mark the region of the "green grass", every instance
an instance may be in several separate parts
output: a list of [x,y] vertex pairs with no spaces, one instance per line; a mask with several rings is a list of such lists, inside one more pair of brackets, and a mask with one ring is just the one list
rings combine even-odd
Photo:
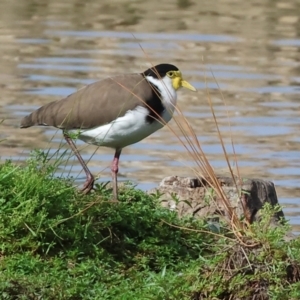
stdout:
[[265,208],[265,216],[260,224],[253,225],[249,231],[241,233],[251,247],[240,243],[227,224],[221,224],[216,234],[216,227],[211,231],[209,222],[189,217],[179,219],[175,213],[161,207],[158,199],[160,195],[148,195],[130,185],[120,189],[120,203],[111,202],[111,191],[104,185],[98,185],[95,193],[85,196],[78,193],[71,180],[57,178],[53,175],[57,167],[49,162],[42,152],[30,158],[25,166],[17,166],[8,161],[0,165],[0,299],[120,299],[124,300],[163,299],[252,299],[257,293],[263,299],[300,299],[300,284],[293,278],[287,278],[287,267],[296,266],[300,256],[300,239],[285,243],[283,238],[289,228],[285,225],[271,229],[267,225],[273,213],[269,206]]

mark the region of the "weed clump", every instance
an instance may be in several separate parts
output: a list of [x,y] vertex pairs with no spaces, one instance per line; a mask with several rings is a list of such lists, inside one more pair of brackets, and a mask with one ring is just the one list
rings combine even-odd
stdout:
[[[179,218],[175,212],[162,208],[158,200],[161,195],[148,195],[129,184],[120,190],[120,203],[111,202],[111,190],[104,184],[97,185],[95,192],[90,195],[81,195],[73,186],[73,181],[53,176],[58,166],[50,163],[45,155],[40,152],[29,160],[24,167],[18,166],[8,161],[0,166],[0,291],[1,299],[254,299],[300,299],[299,275],[297,272],[300,244],[299,240],[284,243],[284,236],[287,231],[287,225],[274,228],[263,227],[263,223],[253,224],[247,238],[252,240],[253,247],[248,247],[241,242],[226,224],[222,224],[218,230],[211,230],[209,222],[191,217]],[[264,222],[275,213],[266,208]]]

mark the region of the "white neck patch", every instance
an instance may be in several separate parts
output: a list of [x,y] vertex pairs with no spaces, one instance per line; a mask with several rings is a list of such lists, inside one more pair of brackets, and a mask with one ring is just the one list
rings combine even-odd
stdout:
[[157,87],[161,94],[161,99],[163,104],[172,116],[177,102],[177,93],[172,84],[172,79],[167,76],[163,77],[162,79],[158,79],[151,76],[146,76],[146,79]]

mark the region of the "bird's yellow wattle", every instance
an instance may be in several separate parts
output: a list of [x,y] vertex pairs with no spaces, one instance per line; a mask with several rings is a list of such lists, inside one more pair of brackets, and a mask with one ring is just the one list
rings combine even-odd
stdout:
[[182,87],[184,87],[190,90],[195,91],[196,91],[196,88],[191,85],[191,84],[184,80],[183,81],[182,75],[180,71],[174,71],[174,76],[172,78],[172,84],[174,89],[177,90]]
[[175,75],[172,79],[172,84],[174,89],[177,90],[181,87],[181,83],[182,79],[181,74],[177,75],[176,73],[176,77]]

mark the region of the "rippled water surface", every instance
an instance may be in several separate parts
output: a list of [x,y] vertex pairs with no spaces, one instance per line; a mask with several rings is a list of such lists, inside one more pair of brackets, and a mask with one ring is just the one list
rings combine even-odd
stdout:
[[[152,64],[168,62],[178,65],[186,79],[199,89],[196,94],[183,89],[179,93],[179,106],[192,125],[205,152],[218,173],[223,171],[226,166],[207,98],[209,90],[224,139],[231,154],[230,135],[233,137],[241,174],[246,177],[257,177],[275,182],[279,199],[296,232],[300,232],[300,108],[300,42],[299,1],[240,1],[234,0],[214,1],[124,1],[120,0],[110,1],[49,1],[12,0],[0,2],[0,73],[1,103],[0,119],[6,119],[0,128],[0,140],[5,139],[0,145],[1,159],[11,158],[17,161],[25,160],[33,148],[48,149],[55,157],[57,148],[64,147],[61,133],[51,128],[33,128],[21,131],[18,127],[21,118],[41,105],[63,97],[92,82],[118,73],[142,71]],[[167,127],[138,144],[125,148],[121,157],[120,180],[133,180],[143,189],[154,187],[165,176],[175,174],[184,176],[191,175],[193,163],[185,149]],[[109,165],[114,151],[104,148],[100,149],[78,142],[79,146],[93,173],[98,174],[102,182],[110,179]],[[64,175],[77,177],[80,184],[84,179],[79,164],[71,158],[61,170]],[[179,133],[173,120],[170,124]]]

